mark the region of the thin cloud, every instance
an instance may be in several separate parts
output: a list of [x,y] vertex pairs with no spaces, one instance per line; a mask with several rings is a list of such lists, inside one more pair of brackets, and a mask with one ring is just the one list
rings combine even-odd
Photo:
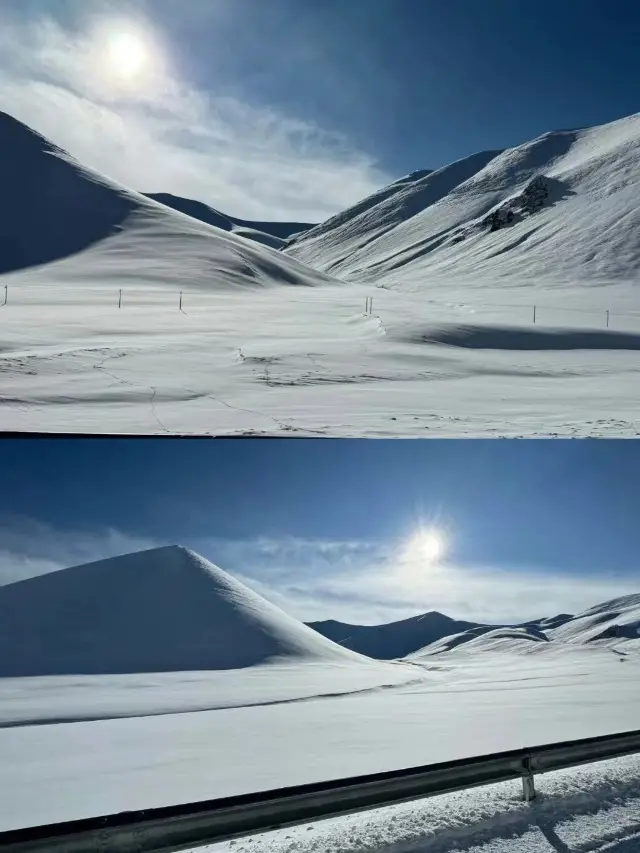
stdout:
[[517,622],[567,612],[576,613],[609,599],[634,592],[626,578],[609,573],[605,576],[577,576],[548,570],[446,565],[425,567],[417,557],[405,554],[403,543],[386,543],[363,541],[308,540],[289,537],[280,539],[260,539],[241,542],[201,542],[198,549],[219,565],[242,577],[293,615],[306,621],[333,619],[354,623],[372,624],[411,617],[426,611],[437,610],[453,617],[486,623]]
[[[345,138],[269,108],[246,103],[227,92],[202,92],[178,77],[171,65],[169,38],[155,29],[142,13],[145,4],[120,5],[99,4],[91,18],[77,14],[73,27],[70,19],[77,7],[69,5],[64,21],[40,14],[27,19],[0,9],[0,104],[2,109],[45,135],[82,162],[141,192],[170,192],[204,201],[233,215],[250,218],[320,221],[363,197],[390,180],[367,154],[353,149]],[[120,24],[133,27],[147,42],[154,60],[136,84],[125,84],[107,71],[105,49],[109,28]]]
[[576,577],[557,572],[487,567],[444,565],[427,568],[396,544],[367,541],[260,537],[248,540],[199,539],[173,543],[111,529],[87,531],[58,530],[29,518],[0,519],[0,585],[86,562],[168,544],[183,544],[192,548],[300,620],[309,621],[332,619],[358,624],[376,624],[410,617],[435,609],[450,616],[485,623],[510,623],[568,612],[577,613],[606,600],[634,592],[627,579],[613,575]]
[[24,517],[12,517],[0,520],[0,586],[84,563],[167,544],[150,538],[132,535],[110,528],[88,531],[61,530],[36,520]]

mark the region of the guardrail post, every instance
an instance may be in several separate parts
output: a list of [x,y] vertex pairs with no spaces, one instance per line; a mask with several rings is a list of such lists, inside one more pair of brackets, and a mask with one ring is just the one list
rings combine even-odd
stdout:
[[535,790],[534,777],[531,765],[531,760],[529,756],[523,760],[523,775],[522,779],[523,783],[523,797],[526,802],[530,802],[535,799],[536,794]]

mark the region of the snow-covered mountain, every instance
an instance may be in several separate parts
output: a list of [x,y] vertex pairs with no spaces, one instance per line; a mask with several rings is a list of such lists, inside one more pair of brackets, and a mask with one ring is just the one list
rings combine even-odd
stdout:
[[438,275],[485,278],[489,275],[530,279],[615,281],[634,279],[640,269],[640,208],[636,202],[640,191],[640,114],[593,128],[547,133],[527,143],[506,150],[482,152],[430,173],[420,173],[394,184],[294,239],[284,252],[311,265],[345,279],[389,285],[406,282],[428,286],[429,278]]
[[640,649],[640,593],[614,599],[593,607],[561,625],[553,628],[547,632],[550,638],[556,641],[568,643],[603,645],[619,648]]
[[487,651],[536,652],[544,648],[557,651],[574,647],[610,649],[623,655],[629,652],[640,651],[640,595],[633,594],[605,602],[575,616],[564,614],[523,624],[518,626],[495,628],[488,626],[473,627],[450,636],[446,636],[409,655],[408,659],[416,661],[428,659],[432,656],[457,652],[470,653]]
[[395,622],[371,626],[357,625],[331,620],[307,623],[324,636],[345,647],[364,655],[381,660],[390,660],[419,654],[428,649],[429,654],[451,649],[487,634],[492,634],[492,639],[513,636],[508,632],[513,631],[515,639],[525,635],[544,639],[544,631],[563,625],[574,618],[571,614],[563,614],[511,625],[492,625],[454,619],[434,610],[424,614]]
[[193,218],[221,229],[275,248],[282,248],[288,239],[311,229],[315,225],[308,223],[253,221],[245,220],[227,215],[201,202],[167,193],[145,193],[146,197],[187,215]]
[[443,614],[435,611],[391,623],[371,626],[357,625],[331,620],[308,623],[310,627],[341,646],[370,657],[385,660],[401,658],[443,637],[478,628],[477,623],[455,620]]
[[2,188],[2,209],[0,213],[0,274],[28,270],[30,282],[40,278],[48,284],[59,282],[66,284],[149,284],[187,287],[200,286],[213,290],[231,287],[282,284],[311,285],[326,282],[327,277],[270,248],[193,218],[130,189],[84,166],[44,137],[5,113],[0,113],[0,184]]
[[74,567],[0,587],[0,676],[124,673],[238,669],[272,661],[305,662],[359,662],[360,657],[325,638],[270,603],[243,584],[192,551],[178,546],[154,549]]

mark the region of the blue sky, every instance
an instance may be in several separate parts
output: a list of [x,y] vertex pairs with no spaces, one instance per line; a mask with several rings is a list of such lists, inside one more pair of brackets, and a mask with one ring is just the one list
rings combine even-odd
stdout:
[[[0,580],[7,582],[73,564],[167,543],[185,544],[242,578],[302,619],[337,618],[359,622],[389,621],[433,609],[482,621],[507,621],[581,610],[617,595],[636,592],[640,546],[637,510],[640,499],[640,443],[619,441],[453,441],[187,440],[51,440],[0,441]],[[451,547],[437,566],[427,565],[411,550],[414,533],[426,526],[444,531]]]
[[[0,9],[0,106],[56,140],[85,162],[138,189],[192,195],[239,216],[322,219],[390,180],[419,168],[435,168],[478,151],[516,145],[549,130],[602,123],[638,111],[637,33],[640,27],[640,7],[626,0],[483,0],[180,0],[4,0]],[[125,86],[105,57],[111,35],[132,32],[147,46],[146,72]]]

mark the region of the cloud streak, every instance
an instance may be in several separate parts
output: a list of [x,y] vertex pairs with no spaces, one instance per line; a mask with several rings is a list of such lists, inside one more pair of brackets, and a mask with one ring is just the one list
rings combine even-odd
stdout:
[[[141,4],[102,4],[90,19],[71,4],[63,21],[41,13],[27,18],[0,8],[0,88],[2,109],[47,136],[84,163],[136,190],[147,192],[163,191],[196,198],[231,214],[248,218],[320,221],[366,195],[390,179],[366,153],[354,149],[345,138],[264,105],[250,104],[228,91],[205,92],[180,79],[170,63],[170,37],[153,27]],[[146,75],[126,86],[108,67],[106,59],[108,35],[118,28],[133,29],[149,44],[151,59]]]

